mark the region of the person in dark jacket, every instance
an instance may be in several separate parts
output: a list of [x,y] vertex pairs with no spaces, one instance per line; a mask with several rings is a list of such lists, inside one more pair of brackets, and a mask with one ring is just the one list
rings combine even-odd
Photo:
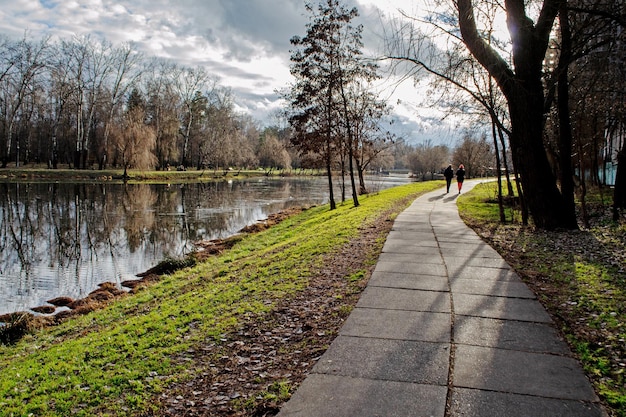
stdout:
[[458,187],[458,192],[460,195],[461,191],[463,182],[464,181],[465,173],[464,165],[460,163],[459,167],[456,172],[456,175]]
[[445,169],[444,174],[444,176],[446,180],[446,193],[449,193],[449,191],[452,179],[454,176],[454,171],[451,164]]

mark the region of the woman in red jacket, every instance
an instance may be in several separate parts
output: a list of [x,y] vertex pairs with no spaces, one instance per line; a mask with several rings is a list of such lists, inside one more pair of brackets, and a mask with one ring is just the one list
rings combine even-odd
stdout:
[[465,171],[464,166],[463,164],[460,164],[458,170],[456,171],[456,175],[458,187],[458,193],[460,194],[465,175]]

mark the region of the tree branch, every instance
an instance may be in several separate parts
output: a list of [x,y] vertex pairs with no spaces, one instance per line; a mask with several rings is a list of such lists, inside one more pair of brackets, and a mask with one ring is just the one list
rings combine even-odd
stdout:
[[494,78],[504,94],[507,98],[513,96],[513,91],[511,82],[514,76],[514,74],[504,59],[481,37],[477,28],[474,13],[474,9],[471,0],[457,0],[459,19],[459,24],[463,41],[470,52],[477,60],[489,73]]

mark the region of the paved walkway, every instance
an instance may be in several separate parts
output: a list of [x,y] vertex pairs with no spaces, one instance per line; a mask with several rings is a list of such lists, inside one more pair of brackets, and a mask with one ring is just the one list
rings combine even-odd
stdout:
[[[606,416],[578,362],[570,357],[568,347],[558,335],[549,316],[528,288],[497,252],[483,242],[459,217],[456,204],[457,193],[444,194],[444,189],[421,196],[396,219],[368,285],[337,337],[289,402],[284,405],[278,416],[324,417],[410,416],[529,417],[584,417]],[[476,181],[465,181],[464,192],[475,185]]]

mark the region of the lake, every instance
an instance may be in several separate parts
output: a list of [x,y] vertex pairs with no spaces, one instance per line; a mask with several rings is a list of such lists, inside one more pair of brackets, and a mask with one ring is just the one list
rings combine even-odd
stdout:
[[[83,298],[103,282],[119,283],[147,270],[167,258],[180,258],[194,249],[194,242],[231,236],[245,227],[287,208],[324,204],[328,202],[327,178],[299,177],[278,178],[258,177],[249,179],[206,183],[150,184],[27,182],[0,182],[0,314],[25,310],[46,304],[47,300],[60,296]],[[366,183],[371,192],[410,182],[408,177],[370,177]],[[335,189],[335,201],[340,202],[340,191]],[[352,204],[349,192],[347,204]]]

